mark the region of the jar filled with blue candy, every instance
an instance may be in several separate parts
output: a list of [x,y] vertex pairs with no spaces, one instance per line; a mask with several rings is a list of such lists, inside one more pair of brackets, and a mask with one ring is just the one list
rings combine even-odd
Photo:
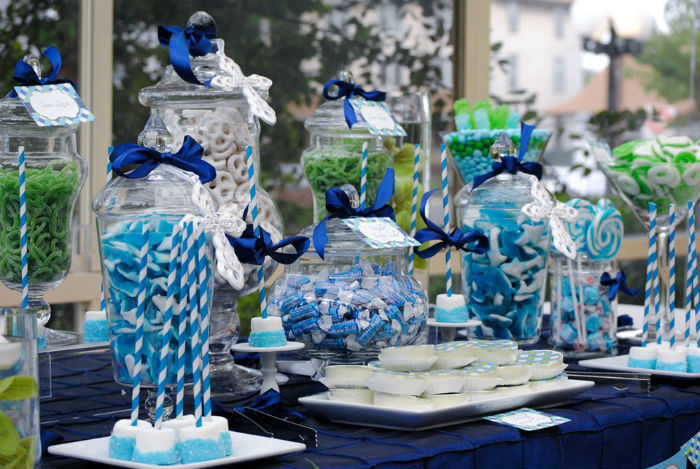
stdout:
[[[102,270],[104,295],[114,377],[119,384],[130,386],[137,352],[135,348],[139,294],[140,252],[146,241],[147,263],[143,317],[143,339],[140,384],[148,387],[157,385],[157,380],[167,304],[167,289],[174,229],[186,214],[203,217],[205,212],[192,200],[193,189],[199,182],[196,175],[171,164],[158,164],[143,177],[115,176],[94,199],[92,207],[97,217],[97,231]],[[176,287],[171,320],[166,385],[176,384],[176,359],[178,344],[186,340],[185,359],[185,380],[191,380],[190,338],[186,328],[183,336],[179,335],[179,311],[182,304],[190,312],[193,301],[188,300],[187,293],[180,299],[180,290]],[[207,307],[210,311],[213,286],[213,256],[209,235],[206,235],[203,262],[198,269],[204,273],[206,281],[197,285],[195,302],[201,305],[197,299],[206,293]],[[167,134],[148,127],[139,137],[139,143],[161,152],[167,152],[173,139]],[[178,257],[174,285],[180,286],[182,265],[188,265],[180,250]],[[214,206],[219,204],[210,192]],[[184,312],[181,317],[186,320],[188,312]],[[170,155],[162,159],[166,161],[174,157]],[[193,239],[193,244],[197,249],[197,240]]]
[[[374,358],[383,347],[407,345],[414,342],[425,326],[427,320],[428,304],[426,294],[419,283],[407,272],[407,247],[376,248],[370,246],[340,219],[329,219],[326,226],[327,242],[323,260],[312,246],[296,263],[285,266],[285,273],[274,284],[268,308],[271,314],[281,316],[288,339],[306,343],[304,353],[311,357],[339,361],[360,361]],[[307,227],[300,233],[312,239],[312,227]]]
[[550,343],[555,349],[560,350],[570,356],[588,357],[607,354],[616,354],[617,340],[616,335],[617,329],[615,313],[617,307],[617,298],[610,299],[611,285],[600,281],[605,272],[612,279],[616,274],[613,261],[589,259],[572,262],[561,256],[557,255],[552,257],[551,276],[551,326]]
[[[523,207],[534,202],[533,184],[539,184],[535,176],[521,172],[510,173],[505,171],[486,180],[475,188],[473,183],[468,184],[454,197],[461,228],[482,231],[489,238],[489,249],[485,254],[465,253],[462,259],[462,287],[470,319],[480,320],[482,325],[471,327],[468,331],[472,337],[490,339],[510,339],[522,344],[538,342],[540,336],[542,320],[542,310],[545,294],[548,256],[551,240],[548,219],[533,220],[523,212]],[[490,149],[493,160],[499,162],[507,156],[517,154],[515,147],[506,136],[502,135]]]

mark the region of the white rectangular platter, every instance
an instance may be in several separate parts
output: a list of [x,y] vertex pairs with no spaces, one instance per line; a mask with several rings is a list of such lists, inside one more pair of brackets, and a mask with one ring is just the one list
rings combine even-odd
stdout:
[[536,406],[551,405],[565,401],[593,386],[593,381],[569,379],[543,389],[533,389],[526,387],[501,395],[488,394],[475,397],[461,404],[434,409],[425,410],[405,408],[395,408],[330,400],[327,392],[300,398],[299,402],[334,422],[391,429],[417,431],[441,427],[460,423],[493,413],[528,406],[532,407]]
[[186,464],[178,464],[166,466],[159,466],[115,459],[109,457],[109,437],[105,437],[50,446],[47,451],[52,454],[84,460],[120,467],[130,468],[159,469],[167,468],[174,469],[190,469],[215,467],[267,458],[302,451],[307,447],[303,444],[295,442],[231,431],[232,446],[233,454],[228,457],[220,459]]
[[679,372],[631,367],[627,366],[629,355],[621,355],[602,358],[582,360],[579,363],[580,366],[584,366],[590,368],[607,370],[611,371],[642,372],[650,373],[651,375],[684,379],[696,379],[700,378],[700,373]]

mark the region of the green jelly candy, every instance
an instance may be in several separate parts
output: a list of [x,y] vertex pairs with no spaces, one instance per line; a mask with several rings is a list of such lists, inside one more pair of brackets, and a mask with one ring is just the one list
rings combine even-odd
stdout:
[[5,457],[11,457],[17,452],[20,447],[19,442],[19,435],[12,421],[4,414],[0,411],[0,456]]
[[615,147],[612,152],[615,157],[628,155],[633,153],[634,148],[643,140],[632,140]]
[[14,375],[0,381],[0,401],[12,401],[25,399],[33,397],[38,394],[38,386],[36,381],[33,377],[25,375]]

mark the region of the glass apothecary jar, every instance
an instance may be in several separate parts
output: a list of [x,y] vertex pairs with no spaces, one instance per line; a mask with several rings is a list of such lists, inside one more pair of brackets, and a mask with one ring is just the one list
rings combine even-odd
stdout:
[[601,277],[606,271],[611,278],[616,276],[614,261],[589,259],[586,255],[575,262],[568,261],[562,255],[552,255],[550,271],[551,285],[551,325],[550,344],[568,356],[577,357],[588,357],[608,354],[613,355],[617,353],[616,321],[617,297],[611,301],[609,295],[611,286],[601,284]]
[[[462,286],[470,319],[479,319],[483,325],[469,329],[475,338],[511,339],[523,344],[538,342],[541,330],[542,310],[545,294],[548,256],[551,240],[548,219],[534,221],[521,212],[525,205],[534,201],[531,191],[537,179],[533,176],[519,172],[515,174],[503,173],[488,180],[473,190],[470,182],[454,197],[461,228],[481,230],[489,239],[489,249],[485,254],[465,253],[462,258]],[[500,160],[501,156],[517,154],[515,148],[507,138],[493,146],[490,152],[495,160]]]
[[[378,187],[387,169],[394,166],[394,153],[402,150],[403,141],[402,137],[385,137],[372,134],[365,123],[359,119],[350,130],[346,121],[344,109],[344,99],[326,101],[318,107],[314,114],[305,121],[305,127],[309,133],[309,145],[301,154],[301,164],[312,191],[313,196],[314,224],[318,222],[328,214],[325,208],[325,195],[327,190],[349,184],[360,192],[362,146],[366,141],[368,145],[367,176],[367,206],[372,204]],[[413,145],[405,152],[412,165]],[[399,174],[397,171],[396,194],[400,192]],[[344,72],[345,81],[351,81],[350,73]],[[411,179],[411,185],[407,187],[409,195],[413,185]]]
[[37,346],[38,338],[36,311],[30,309],[10,308],[2,307],[0,311],[0,390],[0,441],[2,445],[0,460],[2,467],[40,468],[41,445],[39,413],[39,395]]
[[[70,270],[72,254],[72,217],[78,195],[85,179],[87,166],[76,150],[77,125],[38,127],[19,98],[6,97],[0,100],[0,280],[10,289],[21,291],[20,219],[19,214],[19,171],[18,160],[21,146],[25,152],[26,201],[29,289],[30,307],[36,311],[42,324],[46,324],[50,318],[50,308],[43,297],[46,292],[59,286]],[[76,339],[72,335],[47,329],[45,340],[48,345],[63,345],[73,343]]]
[[[114,177],[93,200],[93,210],[97,217],[97,227],[109,336],[115,380],[122,385],[130,385],[134,359],[134,348],[137,300],[139,289],[139,254],[144,238],[142,234],[143,224],[147,224],[147,247],[148,265],[146,284],[141,382],[145,386],[154,386],[157,380],[166,298],[167,281],[174,226],[187,214],[204,216],[203,212],[192,200],[193,187],[198,181],[194,175],[173,166],[162,164],[141,179]],[[170,354],[166,384],[175,385],[175,351],[181,339],[188,341],[186,363],[191,363],[188,337],[178,338],[178,309],[174,308],[171,329]],[[208,281],[205,287],[210,310],[213,286],[213,260],[212,245],[207,234],[206,267]],[[179,272],[176,277],[176,286],[181,281]],[[182,265],[181,254],[176,264]],[[176,305],[181,302],[176,294]],[[218,203],[212,195],[216,208]]]
[[[327,222],[328,243],[325,248],[325,261],[320,258],[313,246],[295,263],[285,267],[285,273],[274,282],[269,307],[269,313],[280,316],[289,339],[303,342],[307,345],[303,352],[311,357],[341,361],[358,361],[374,358],[382,347],[406,345],[415,341],[427,322],[428,303],[426,295],[419,283],[407,273],[407,248],[372,248],[341,220],[332,219]],[[312,227],[307,227],[300,233],[312,239]]]
[[[271,81],[259,76],[244,77],[237,63],[225,55],[224,40],[213,39],[214,51],[203,56],[189,58],[192,71],[201,83],[216,77],[232,85],[226,88],[210,87],[186,82],[177,74],[172,65],[168,65],[160,82],[141,90],[139,94],[140,103],[151,108],[151,113],[161,117],[173,137],[173,146],[178,149],[187,134],[191,136],[204,148],[204,159],[215,167],[217,175],[208,185],[221,203],[230,207],[234,215],[241,217],[250,200],[245,148],[252,145],[255,170],[259,221],[275,242],[282,240],[283,226],[280,213],[273,200],[260,184],[260,121],[253,111],[246,96],[247,92],[257,93],[260,100],[267,100]],[[189,18],[187,27],[209,29],[214,23],[212,17],[204,12],[197,12]],[[255,290],[257,283],[257,266],[245,265],[246,281],[243,294],[248,294]],[[266,264],[266,274],[270,275],[277,265],[271,262]],[[252,223],[249,213],[247,222]]]

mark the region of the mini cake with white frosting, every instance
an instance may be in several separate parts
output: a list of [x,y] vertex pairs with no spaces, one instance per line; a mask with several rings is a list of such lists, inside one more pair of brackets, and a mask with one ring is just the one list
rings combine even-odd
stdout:
[[368,379],[373,368],[365,365],[332,365],[325,368],[325,376],[319,380],[328,388],[366,388]]
[[655,369],[657,362],[658,348],[652,347],[642,347],[634,346],[630,348],[628,362],[628,366],[634,368]]
[[109,340],[108,333],[108,329],[106,315],[106,311],[87,311],[85,314],[85,320],[83,328],[84,342],[96,342],[107,341]]
[[131,426],[131,420],[127,419],[121,419],[116,422],[112,430],[109,442],[109,454],[111,458],[130,461],[133,455],[136,441],[137,428],[152,428],[150,423],[146,421],[138,420],[136,426]]
[[434,350],[437,360],[437,368],[442,369],[452,369],[461,368],[468,365],[477,359],[473,350],[473,343],[469,341],[455,341],[435,345]]
[[687,352],[685,348],[669,348],[667,349],[663,348],[658,350],[658,353],[656,363],[656,369],[658,370],[678,372],[687,372],[686,356]]
[[256,317],[251,319],[251,332],[249,338],[249,345],[255,347],[278,347],[285,346],[287,342],[281,319],[279,316],[269,316],[265,318],[261,317]]
[[411,345],[409,346],[391,347],[383,348],[379,354],[379,360],[386,369],[392,371],[399,371],[416,372],[428,370],[437,360],[433,345]]

